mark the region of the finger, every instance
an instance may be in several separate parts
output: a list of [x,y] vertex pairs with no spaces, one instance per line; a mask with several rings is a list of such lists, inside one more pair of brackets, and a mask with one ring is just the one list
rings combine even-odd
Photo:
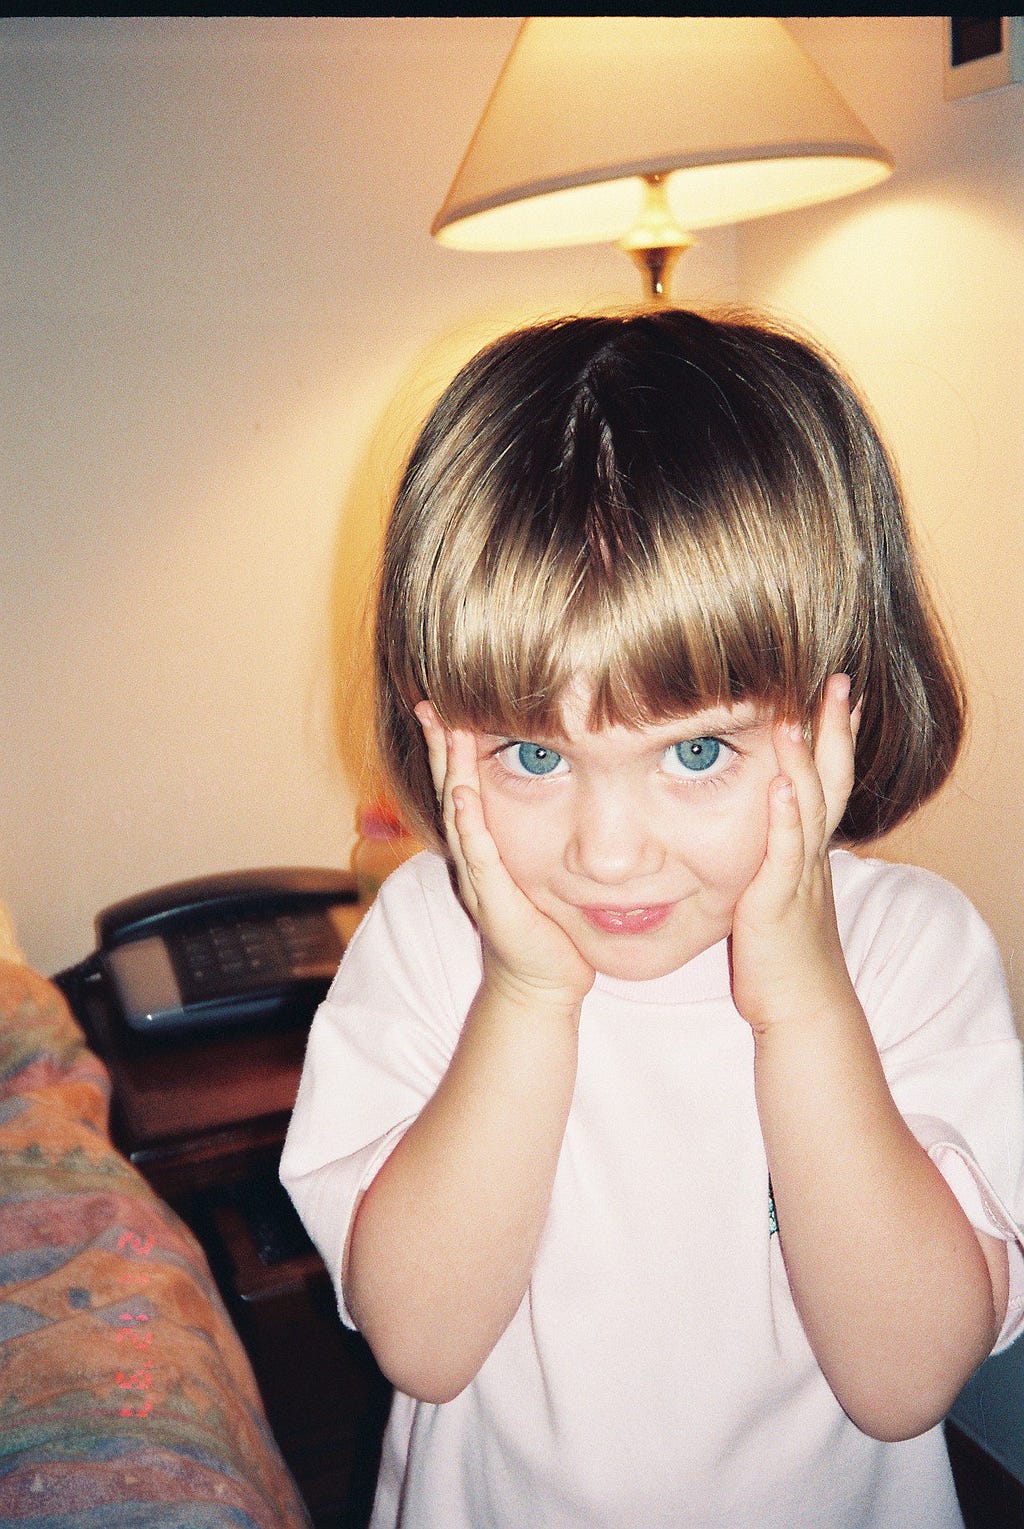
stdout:
[[788,775],[780,774],[770,783],[768,791],[768,821],[765,857],[751,890],[754,894],[750,910],[756,907],[762,917],[776,917],[792,899],[804,873],[805,853],[804,831],[794,783]]
[[436,796],[440,805],[442,800],[444,782],[447,769],[447,747],[444,728],[432,704],[427,699],[418,703],[414,710],[414,714],[420,724],[428,750],[428,761]]
[[792,858],[802,857],[803,826],[794,784],[788,776],[781,774],[774,779],[769,789],[769,830],[770,850],[775,849],[779,859]]
[[814,758],[825,800],[826,838],[830,838],[841,820],[854,783],[856,731],[860,720],[859,709],[850,710],[850,681],[848,675],[839,674],[830,676],[818,721]]
[[467,871],[475,887],[479,890],[481,883],[503,867],[497,847],[487,827],[479,791],[461,781],[452,791],[452,800],[459,841]]
[[[430,771],[442,818],[445,839],[461,885],[465,879],[465,866],[452,799],[452,790],[457,774],[453,777],[454,736],[444,725],[430,701],[422,701],[413,710],[422,728],[427,745]],[[464,749],[467,735],[461,733],[459,746]],[[461,767],[465,773],[465,763]]]
[[472,916],[493,935],[495,930],[512,928],[522,916],[524,898],[508,871],[487,825],[479,779],[479,764],[475,739],[471,734],[455,732],[450,735],[448,751],[449,767],[445,790],[446,808],[451,816],[450,836],[463,899]]
[[821,856],[827,843],[827,804],[816,762],[801,725],[795,722],[786,722],[775,729],[775,750],[780,770],[788,779],[792,787],[795,807],[800,819],[804,859],[807,866]]
[[[467,821],[465,810],[468,798],[472,798],[482,819],[476,739],[464,730],[445,730],[446,768],[443,782],[441,808],[448,840],[464,895],[470,903],[474,901],[473,882],[468,869],[463,833],[468,823],[471,832],[476,830],[476,818],[471,814]],[[470,911],[477,912],[474,905]]]
[[446,770],[443,785],[445,797],[450,801],[455,790],[460,786],[466,786],[479,796],[479,771],[476,740],[472,733],[459,729],[453,729],[445,731],[446,754]]

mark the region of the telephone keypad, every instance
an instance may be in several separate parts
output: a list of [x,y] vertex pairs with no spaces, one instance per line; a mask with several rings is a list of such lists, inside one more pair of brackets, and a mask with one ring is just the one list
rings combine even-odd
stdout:
[[262,991],[309,979],[331,980],[342,953],[342,942],[331,921],[319,910],[205,923],[171,936],[168,940],[184,1003],[198,1003],[235,994]]

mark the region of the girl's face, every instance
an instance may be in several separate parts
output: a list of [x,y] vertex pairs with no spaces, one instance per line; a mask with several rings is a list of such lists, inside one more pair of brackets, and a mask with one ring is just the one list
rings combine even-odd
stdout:
[[511,877],[535,905],[567,933],[589,964],[607,976],[640,981],[672,972],[730,934],[735,905],[763,862],[767,838],[768,786],[778,773],[771,711],[746,701],[635,729],[613,726],[594,731],[586,727],[586,696],[567,704],[564,736],[523,740],[476,733],[482,803],[488,827]]

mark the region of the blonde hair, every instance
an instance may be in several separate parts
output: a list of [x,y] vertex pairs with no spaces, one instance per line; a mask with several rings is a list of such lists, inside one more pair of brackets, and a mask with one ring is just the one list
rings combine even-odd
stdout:
[[452,381],[420,435],[397,496],[382,559],[376,618],[377,729],[382,762],[412,826],[427,842],[441,845],[441,826],[414,705],[428,697],[445,722],[518,737],[557,732],[566,688],[581,680],[592,690],[591,724],[635,725],[746,697],[811,723],[831,673],[849,673],[854,698],[864,697],[855,785],[839,833],[850,842],[873,839],[903,819],[946,780],[963,736],[965,704],[959,671],[918,571],[894,470],[865,408],[836,365],[804,340],[750,316],[712,318],[677,309],[630,315],[568,318],[513,332],[484,349]]

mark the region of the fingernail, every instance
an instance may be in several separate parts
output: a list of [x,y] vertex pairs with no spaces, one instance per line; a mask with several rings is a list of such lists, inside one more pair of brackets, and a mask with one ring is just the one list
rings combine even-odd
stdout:
[[792,800],[794,794],[792,782],[787,778],[783,777],[777,783],[775,788],[777,799],[784,802]]

